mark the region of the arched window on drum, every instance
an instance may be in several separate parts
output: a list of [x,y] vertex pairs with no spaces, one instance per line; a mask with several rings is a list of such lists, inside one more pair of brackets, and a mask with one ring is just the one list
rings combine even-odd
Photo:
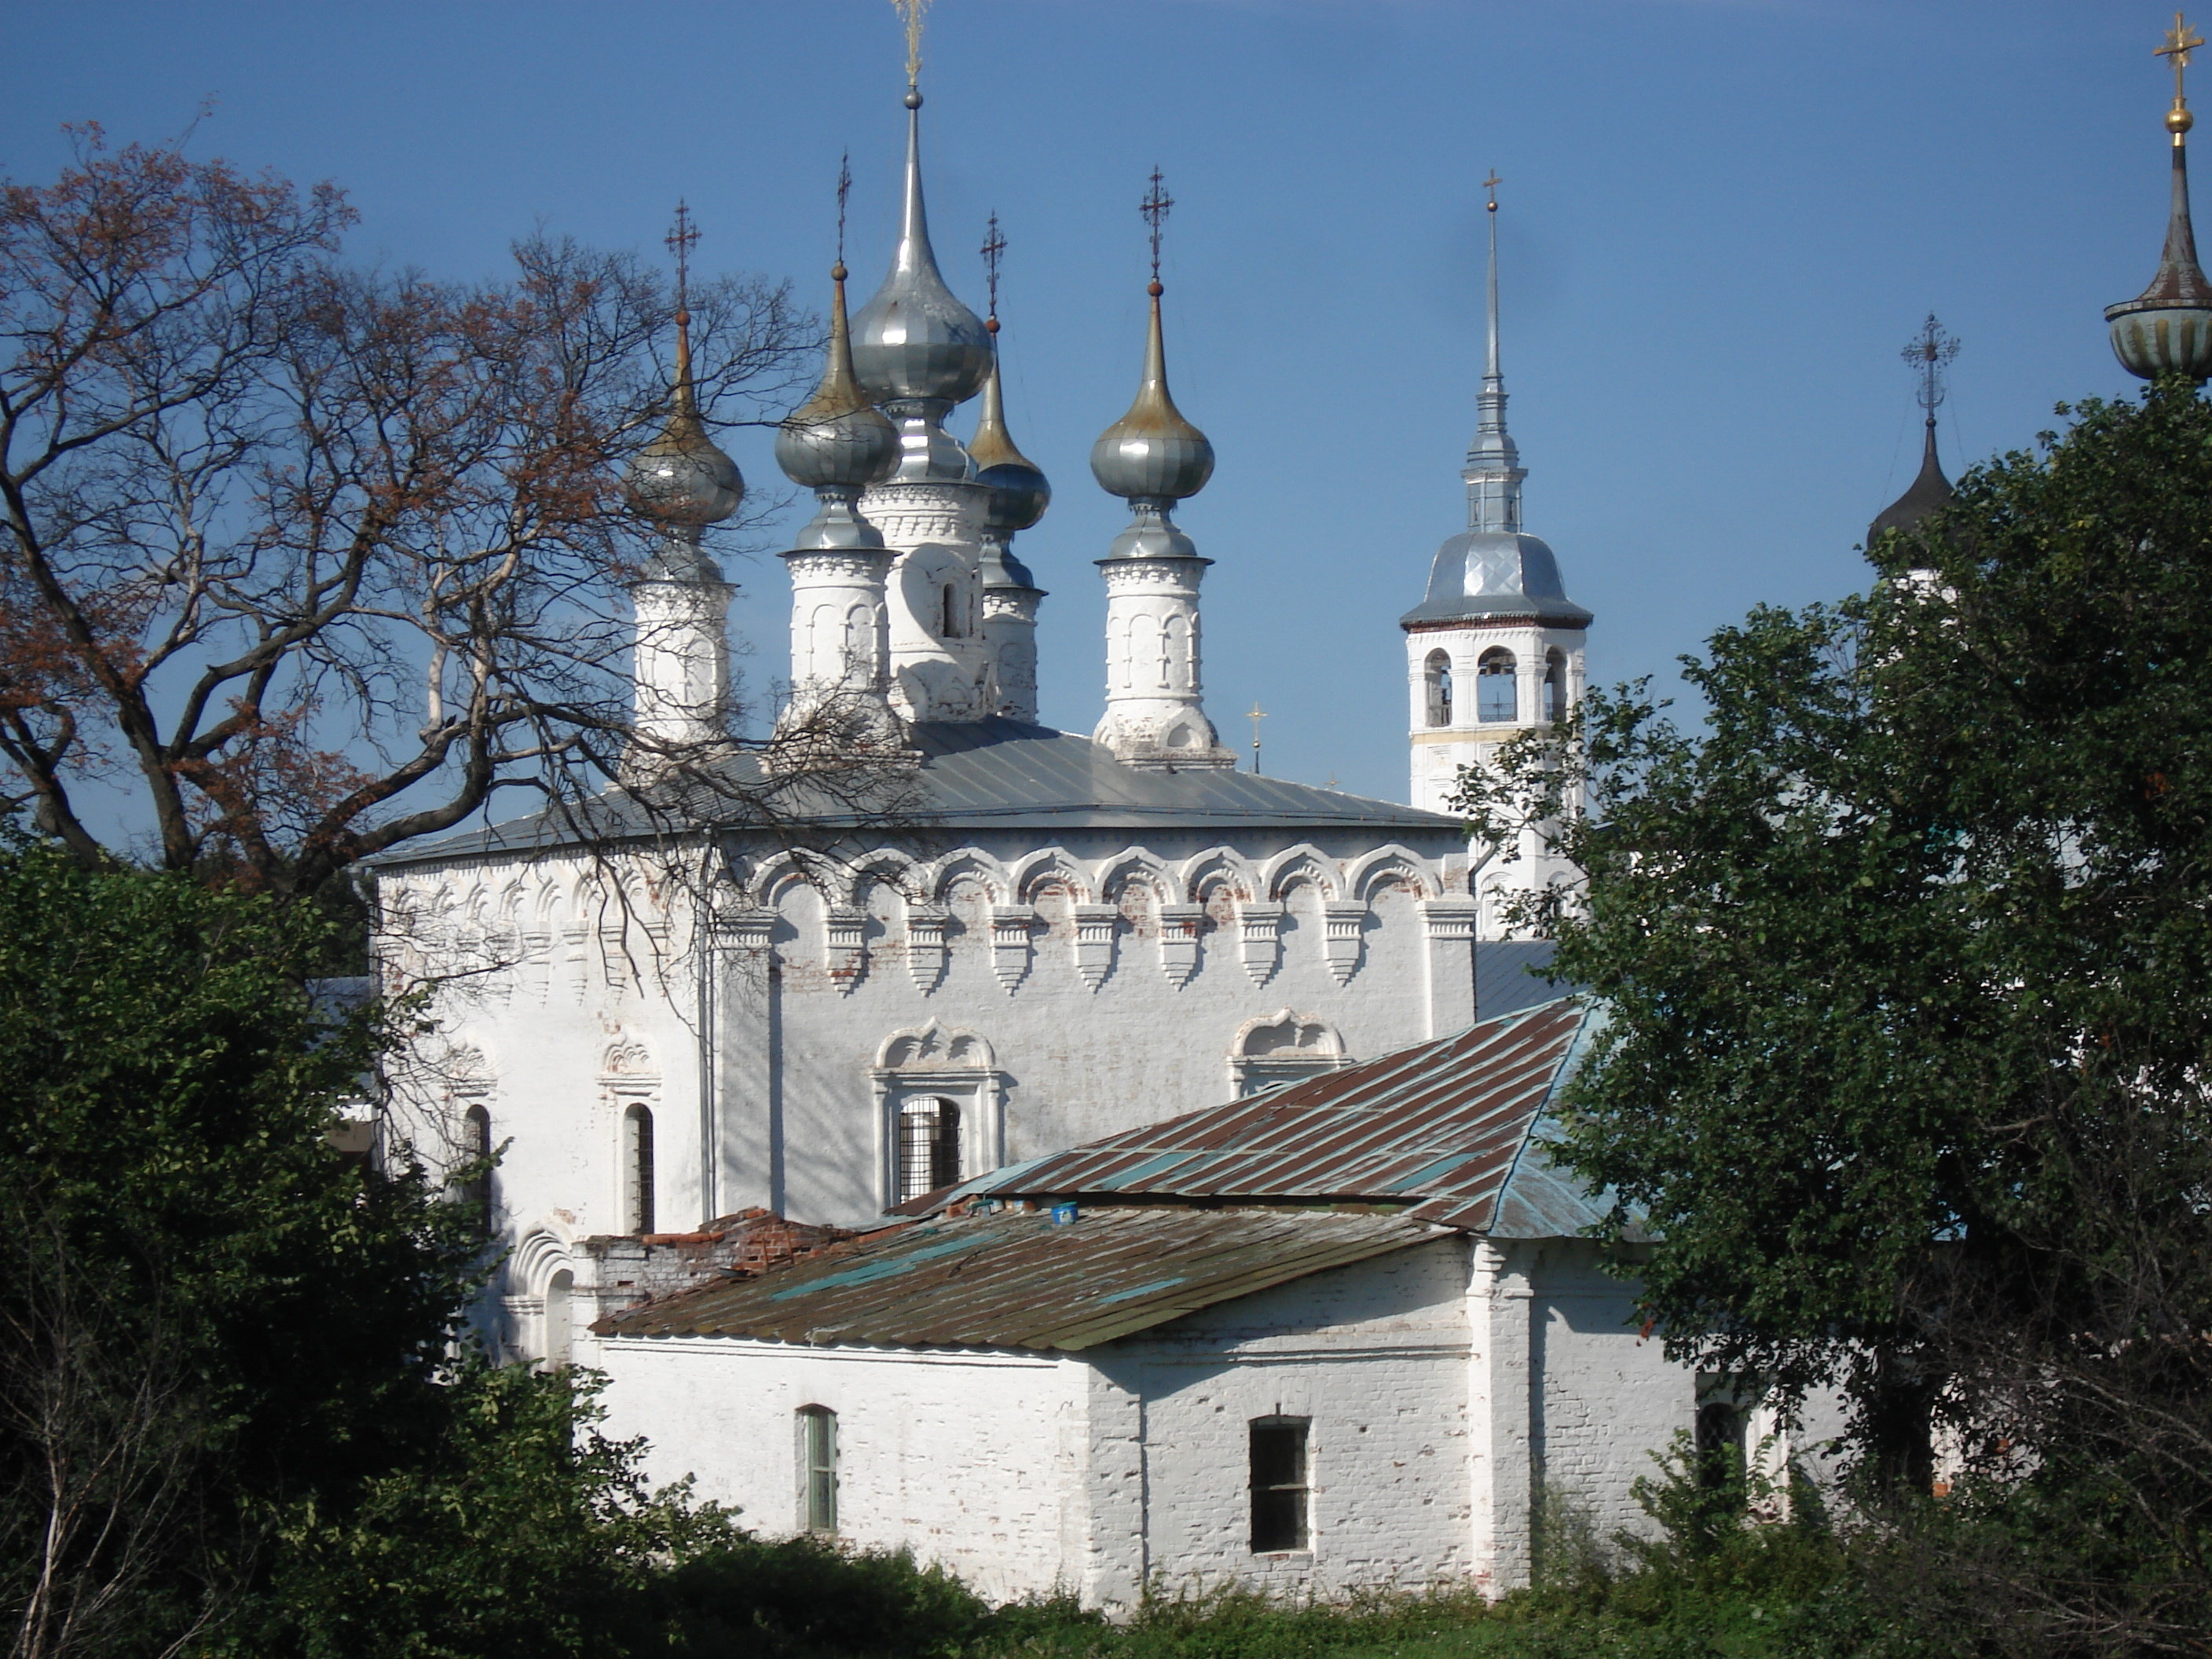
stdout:
[[1501,647],[1494,647],[1483,653],[1478,662],[1478,720],[1486,723],[1510,722],[1518,720],[1517,665],[1512,653]]

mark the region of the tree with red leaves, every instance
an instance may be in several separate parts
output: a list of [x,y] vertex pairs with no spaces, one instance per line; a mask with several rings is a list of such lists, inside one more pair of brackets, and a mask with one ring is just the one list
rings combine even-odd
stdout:
[[[7,800],[86,864],[144,861],[289,896],[312,894],[361,858],[458,824],[508,788],[574,804],[608,787],[629,738],[629,621],[623,594],[646,544],[620,487],[623,467],[665,410],[672,297],[659,274],[634,258],[540,237],[517,244],[507,278],[469,285],[343,264],[339,239],[356,216],[339,192],[187,159],[177,147],[110,149],[93,126],[53,184],[0,185],[0,752]],[[701,404],[771,419],[813,344],[784,287],[742,277],[690,288]],[[723,805],[732,818],[751,811],[741,785]]]

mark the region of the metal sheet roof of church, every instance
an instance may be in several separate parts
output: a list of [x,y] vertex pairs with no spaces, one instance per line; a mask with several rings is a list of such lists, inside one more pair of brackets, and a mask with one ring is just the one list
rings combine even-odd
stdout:
[[1150,1328],[1207,1307],[1326,1270],[1444,1237],[1448,1231],[1401,1216],[1297,1211],[1173,1208],[1100,1209],[1060,1224],[1049,1212],[1016,1209],[924,1222],[880,1231],[757,1278],[691,1291],[610,1316],[592,1328],[617,1337],[721,1336],[814,1345],[852,1344],[1079,1350]]
[[908,1206],[942,1207],[963,1197],[1065,1198],[1116,1204],[1355,1202],[1404,1206],[1409,1218],[1501,1237],[1570,1237],[1605,1217],[1610,1204],[1553,1167],[1546,1152],[1547,1110],[1603,1021],[1600,1012],[1570,997],[1480,1023],[1458,1034],[1254,1097],[1133,1130],[1000,1171]]
[[[1222,830],[1256,827],[1386,830],[1399,835],[1435,834],[1459,844],[1465,830],[1457,819],[1414,807],[1230,769],[1143,769],[1123,765],[1109,749],[1085,737],[1000,719],[922,725],[908,728],[921,764],[905,778],[912,786],[890,814],[899,829],[976,828]],[[369,861],[386,868],[446,857],[551,848],[589,837],[617,840],[654,834],[656,823],[626,791],[600,795],[586,807],[554,810],[398,849]],[[884,821],[842,799],[811,799],[804,781],[793,784],[776,822],[832,829],[878,825]],[[727,763],[758,773],[758,759],[746,755]]]

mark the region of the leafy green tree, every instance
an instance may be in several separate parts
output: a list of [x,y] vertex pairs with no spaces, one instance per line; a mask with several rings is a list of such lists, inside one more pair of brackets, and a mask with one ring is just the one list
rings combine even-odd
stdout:
[[185,878],[88,869],[52,847],[3,845],[0,848],[0,1572],[17,1654],[158,1651],[230,1612],[263,1562],[264,1518],[296,1499],[411,1457],[426,1431],[422,1410],[477,1270],[470,1227],[417,1171],[378,1176],[329,1145],[336,1113],[368,1072],[375,1031],[319,1011],[296,972],[323,931],[309,914],[199,888]]
[[2185,383],[2167,383],[2130,402],[2080,404],[2069,430],[1970,473],[1949,510],[1871,549],[1873,590],[1834,606],[1757,611],[1684,668],[1707,707],[1701,730],[1674,726],[1641,686],[1589,696],[1561,732],[1519,743],[1494,775],[1468,775],[1462,800],[1478,834],[1500,842],[1529,820],[1547,822],[1587,879],[1524,905],[1521,920],[1558,938],[1554,972],[1601,998],[1613,1019],[1570,1094],[1565,1160],[1664,1239],[1641,1271],[1645,1304],[1677,1355],[1796,1391],[1832,1379],[1849,1391],[1863,1463],[1893,1492],[1927,1490],[1932,1428],[1956,1451],[1962,1515],[1974,1504],[2041,1553],[1982,1551],[1983,1578],[2039,1640],[2115,1648],[2201,1642],[2212,1602],[2212,411]]

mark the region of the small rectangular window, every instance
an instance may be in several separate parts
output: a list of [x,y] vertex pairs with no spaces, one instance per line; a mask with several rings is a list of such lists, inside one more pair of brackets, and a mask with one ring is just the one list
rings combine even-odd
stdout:
[[1308,1424],[1301,1420],[1264,1419],[1252,1421],[1249,1431],[1251,1519],[1251,1549],[1256,1553],[1306,1550],[1309,1547]]
[[799,1411],[801,1472],[805,1525],[808,1530],[826,1534],[837,1532],[837,1440],[836,1413],[821,1407],[807,1407]]

